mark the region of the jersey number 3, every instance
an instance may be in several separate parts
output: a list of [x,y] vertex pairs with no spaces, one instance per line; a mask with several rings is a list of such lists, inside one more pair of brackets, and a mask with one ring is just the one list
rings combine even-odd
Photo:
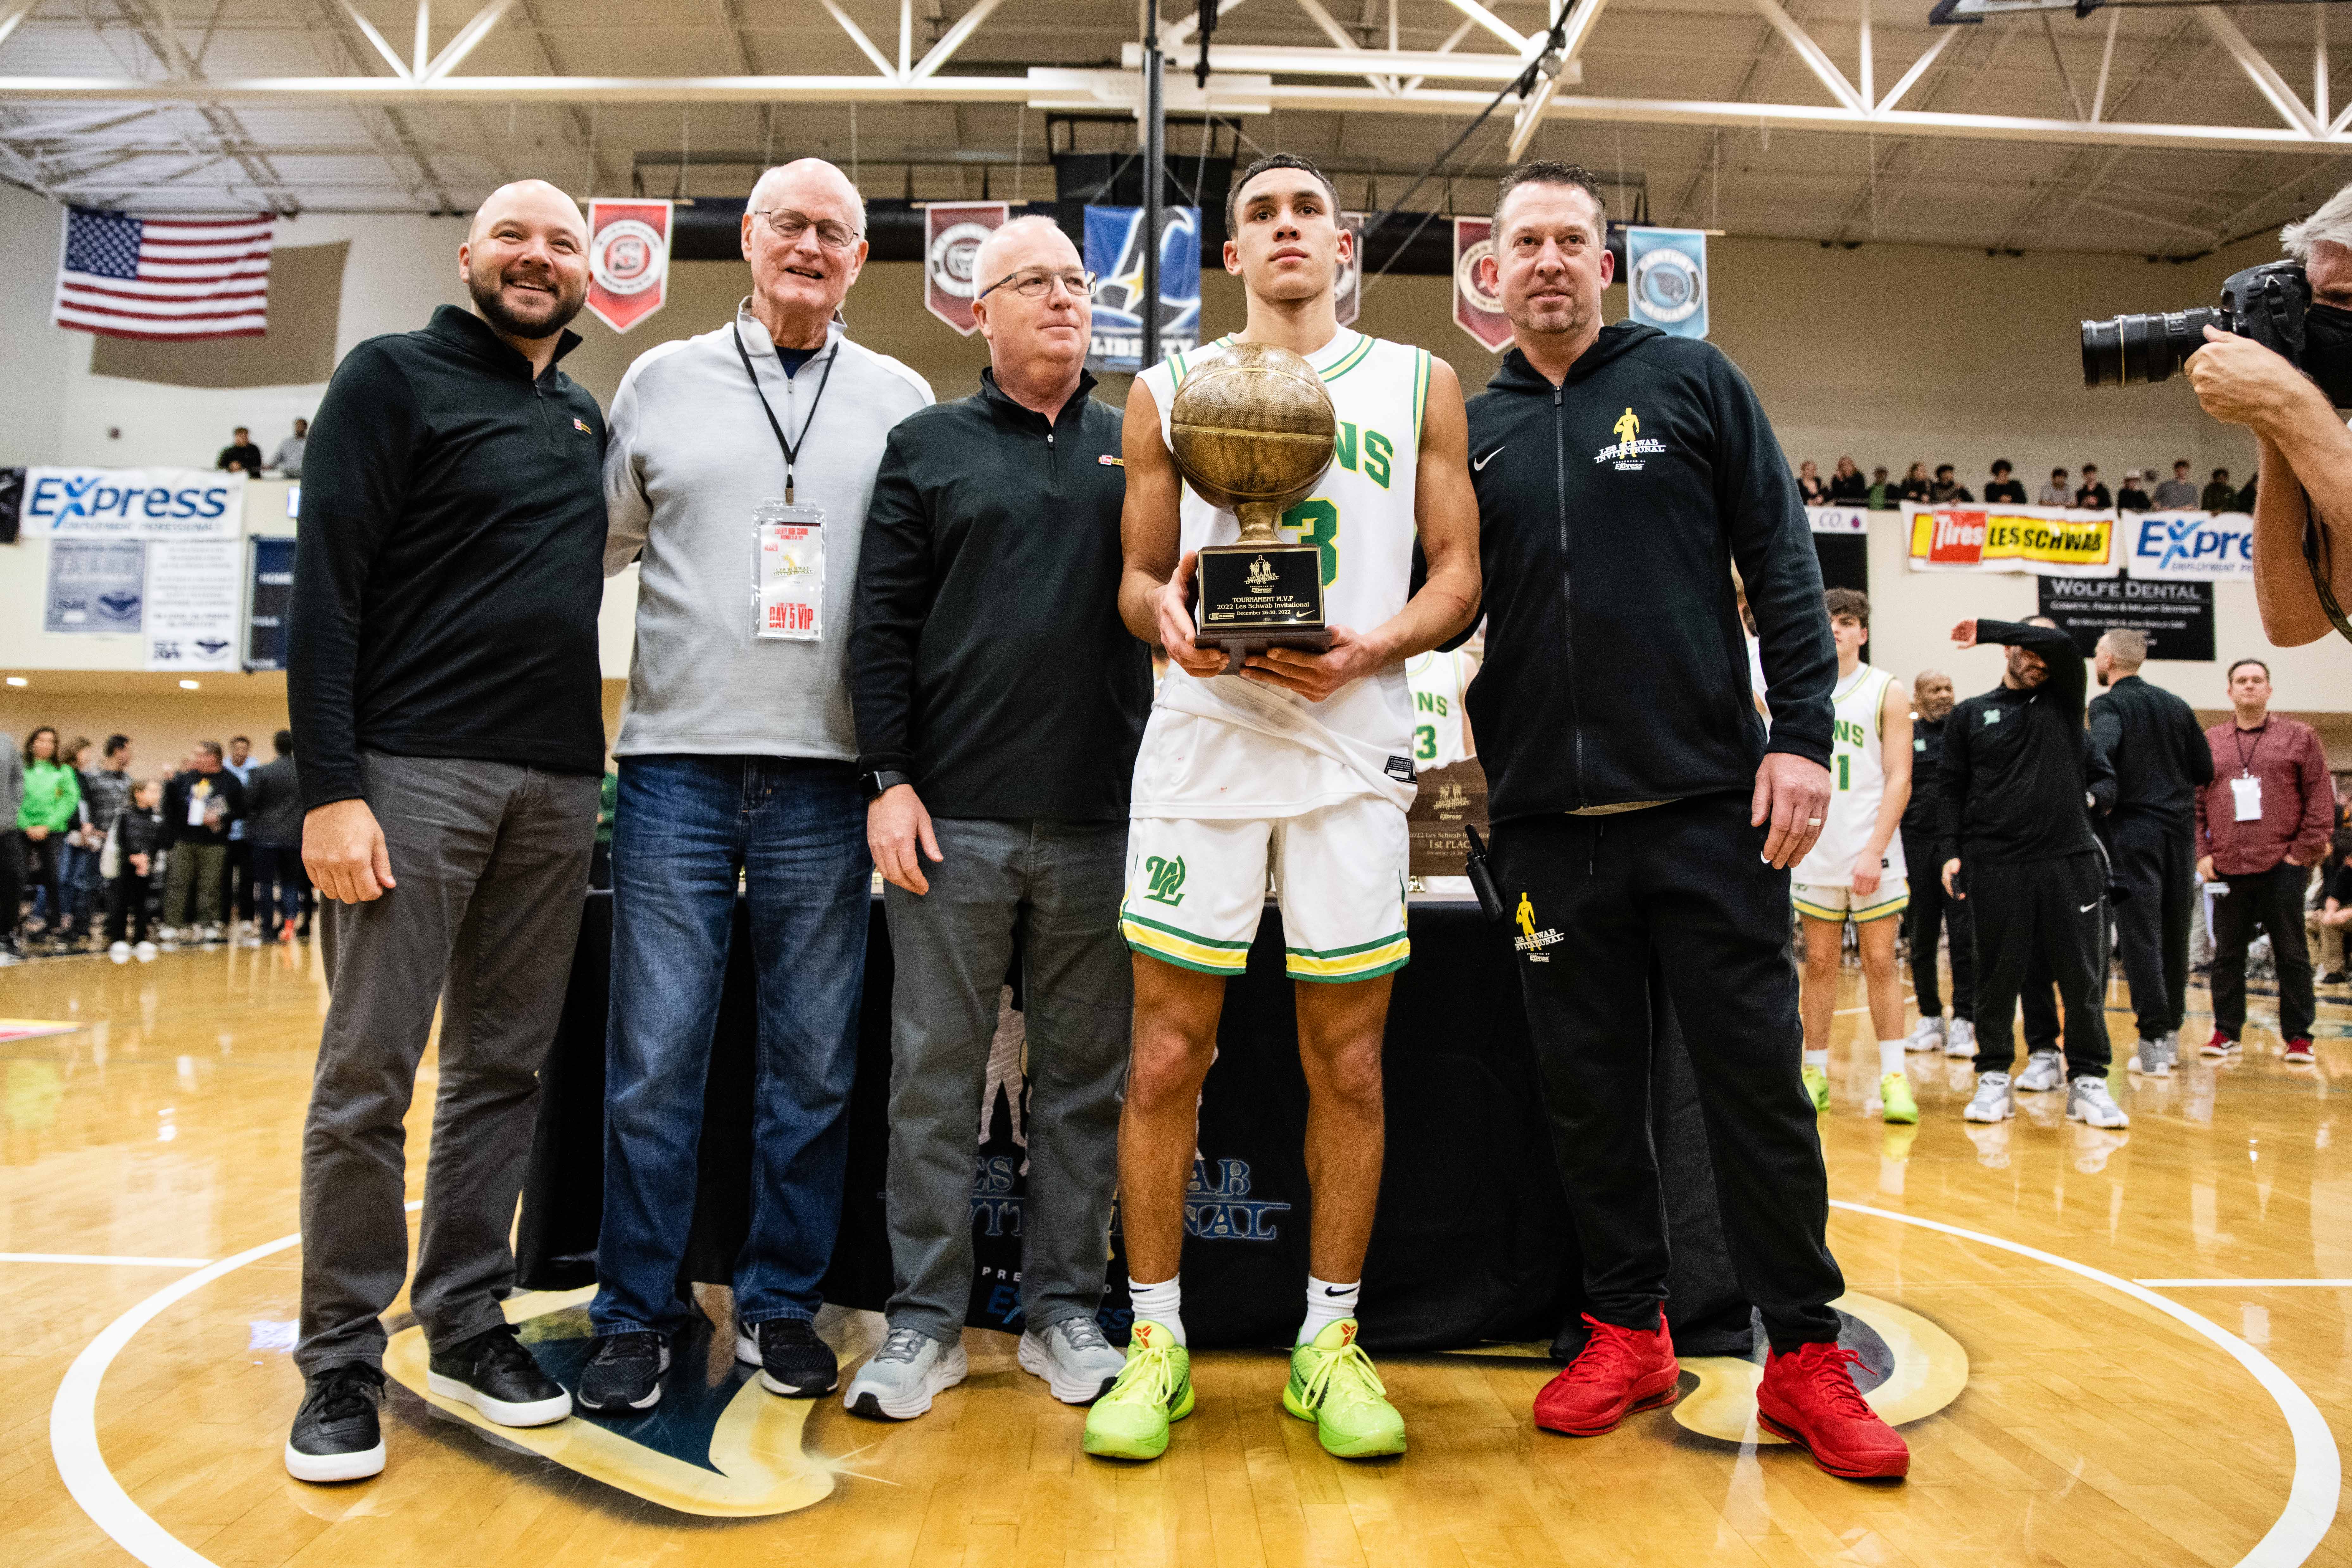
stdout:
[[1280,520],[1281,526],[1297,531],[1299,542],[1314,545],[1318,551],[1321,584],[1328,588],[1336,579],[1338,558],[1337,536],[1339,530],[1339,515],[1335,502],[1317,497],[1301,502],[1286,510]]

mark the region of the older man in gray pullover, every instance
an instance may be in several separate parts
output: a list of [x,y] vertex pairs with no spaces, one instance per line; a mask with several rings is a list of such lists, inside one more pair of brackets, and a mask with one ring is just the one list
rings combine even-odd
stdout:
[[754,292],[714,331],[653,348],[627,371],[610,411],[608,574],[640,563],[635,649],[618,744],[604,1199],[592,1322],[599,1338],[578,1393],[583,1406],[618,1416],[650,1410],[659,1400],[670,1335],[690,1310],[674,1289],[692,1220],[704,1088],[740,878],[748,895],[759,1028],[750,1234],[735,1264],[736,1352],[774,1394],[815,1397],[836,1385],[836,1359],[811,1328],[838,1221],[868,918],[870,862],[844,663],[863,523],[887,431],[932,397],[921,377],[849,340],[836,312],[866,257],[863,200],[837,167],[811,158],[766,171],[749,198],[740,233]]

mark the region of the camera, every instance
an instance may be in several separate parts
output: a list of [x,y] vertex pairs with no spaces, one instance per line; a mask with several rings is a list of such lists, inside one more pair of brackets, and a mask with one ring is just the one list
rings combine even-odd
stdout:
[[2109,320],[2081,322],[2081,354],[2085,389],[2159,383],[2169,378],[2189,356],[2205,345],[2205,326],[2247,337],[2305,369],[2305,321],[2313,295],[2302,263],[2278,260],[2239,271],[2223,281],[2221,305],[2165,313],[2120,315]]

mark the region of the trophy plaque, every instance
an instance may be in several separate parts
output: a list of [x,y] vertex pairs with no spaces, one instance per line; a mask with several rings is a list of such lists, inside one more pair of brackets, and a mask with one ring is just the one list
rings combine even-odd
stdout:
[[1328,648],[1319,549],[1283,538],[1278,526],[1283,510],[1309,495],[1333,458],[1338,421],[1328,395],[1306,359],[1273,344],[1229,344],[1188,374],[1175,394],[1170,425],[1173,459],[1186,480],[1210,503],[1238,513],[1240,542],[1199,551],[1195,641],[1227,653],[1226,674],[1239,670],[1245,656],[1276,647]]

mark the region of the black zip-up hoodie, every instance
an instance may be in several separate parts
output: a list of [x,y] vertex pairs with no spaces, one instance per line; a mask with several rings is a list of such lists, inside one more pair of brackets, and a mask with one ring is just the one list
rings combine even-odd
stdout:
[[[1815,551],[1791,473],[1751,386],[1713,345],[1623,321],[1605,328],[1557,389],[1514,349],[1469,410],[1473,481],[1478,495],[1487,635],[1485,662],[1465,696],[1495,818],[1748,790],[1768,749],[1829,763],[1836,661]],[[1737,563],[1758,626],[1772,721],[1769,742],[1752,705],[1746,647],[1730,573]]]

